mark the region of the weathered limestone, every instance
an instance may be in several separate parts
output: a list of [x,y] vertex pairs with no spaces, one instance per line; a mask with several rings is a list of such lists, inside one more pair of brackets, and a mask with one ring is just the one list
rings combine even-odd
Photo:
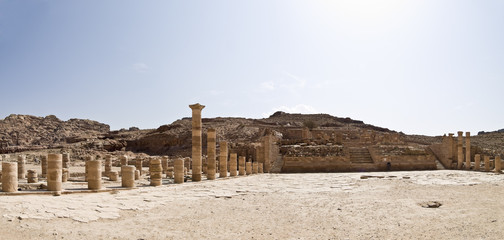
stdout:
[[247,175],[251,175],[252,173],[252,162],[246,162],[246,173]]
[[463,165],[464,159],[462,143],[463,145],[463,133],[464,132],[460,131],[458,133],[457,149],[458,149],[457,161],[458,159],[457,169],[461,170]]
[[192,110],[192,181],[201,181],[202,173],[202,128],[201,111],[206,106],[198,104],[188,105]]
[[106,155],[105,158],[105,176],[109,176],[110,173],[112,169],[112,156],[110,155]]
[[476,154],[475,157],[475,165],[474,170],[478,171],[480,170],[481,158],[480,154]]
[[158,186],[162,185],[162,163],[161,159],[151,159],[150,162],[149,166],[150,176],[150,185],[153,186]]
[[102,188],[102,183],[101,179],[102,175],[102,161],[100,160],[93,160],[88,162],[88,189],[93,190],[98,190]]
[[30,183],[38,183],[38,175],[36,171],[37,170],[28,170],[27,173],[27,182]]
[[244,156],[240,156],[239,159],[239,175],[241,175],[241,176],[245,175],[245,167],[246,157]]
[[47,173],[47,190],[50,191],[58,191],[58,192],[62,190],[62,154],[48,154],[48,158],[47,162],[48,166]]
[[136,170],[138,170],[141,177],[143,174],[142,168],[143,166],[143,160],[138,158],[136,159],[135,160],[135,164]]
[[121,167],[122,183],[122,187],[129,188],[134,188],[135,186],[135,167],[133,166],[124,165],[122,166]]
[[219,165],[219,169],[220,175],[219,173],[219,178],[223,178],[227,177],[227,165],[228,153],[228,149],[227,142],[225,141],[221,141],[220,144],[220,148]]
[[229,163],[229,168],[230,176],[237,176],[237,153],[232,153],[230,154]]
[[69,169],[67,168],[62,168],[62,182],[67,182],[69,177]]
[[494,171],[497,173],[501,173],[501,158],[498,154],[496,157],[495,155],[495,159],[494,161],[495,163],[494,162],[495,167]]
[[120,162],[121,166],[127,166],[128,164],[128,157],[127,155],[124,155],[120,156]]
[[182,158],[178,158],[174,160],[174,182],[179,184],[184,182],[184,159]]
[[116,171],[110,171],[108,175],[110,181],[118,181],[118,179],[119,173]]
[[258,174],[258,162],[252,162],[252,174]]
[[207,179],[209,180],[213,180],[215,179],[216,171],[216,130],[214,129],[208,129],[207,132]]
[[2,162],[2,191],[5,192],[16,192],[18,188],[18,163],[16,162]]
[[490,157],[488,156],[484,156],[484,170],[485,172],[489,172],[490,170]]
[[18,155],[18,166],[17,164],[18,170],[18,179],[25,179],[26,177],[26,172],[25,168],[26,160],[26,156],[24,155]]
[[471,164],[471,149],[470,136],[470,132],[466,132],[466,154],[465,158],[466,158],[465,168],[466,170],[470,170]]
[[63,161],[62,159],[63,163],[63,168],[67,168],[67,170],[70,166],[70,154],[68,153],[63,153],[62,155]]
[[42,155],[41,158],[41,176],[42,178],[46,178],[47,172],[47,155]]

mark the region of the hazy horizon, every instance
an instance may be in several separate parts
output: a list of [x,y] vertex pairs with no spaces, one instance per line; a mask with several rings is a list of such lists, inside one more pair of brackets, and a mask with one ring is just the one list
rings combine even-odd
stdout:
[[52,114],[63,120],[72,118],[89,119],[108,124],[114,129],[134,127],[151,129],[191,115],[188,105],[198,102],[206,106],[202,113],[203,118],[225,117],[264,118],[277,111],[296,113],[325,113],[339,117],[347,117],[400,132],[434,136],[456,131],[494,131],[504,128],[501,93],[504,88],[504,33],[501,26],[504,21],[504,1],[391,1],[286,1],[122,1],[0,0],[0,82],[2,87],[0,117],[4,118],[11,114],[26,114],[44,117]]

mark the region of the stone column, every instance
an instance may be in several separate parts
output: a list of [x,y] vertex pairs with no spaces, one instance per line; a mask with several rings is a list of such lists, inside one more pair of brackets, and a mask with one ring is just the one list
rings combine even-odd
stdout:
[[213,180],[215,179],[216,171],[216,130],[214,129],[208,129],[207,132],[207,154],[208,158],[207,163],[207,179],[209,180]]
[[24,155],[18,155],[18,166],[17,164],[18,170],[18,179],[25,179],[26,177],[26,172],[25,168],[26,160],[26,156]]
[[202,173],[202,128],[201,111],[206,106],[198,104],[188,105],[192,110],[192,181],[201,181]]
[[229,168],[230,176],[237,176],[237,153],[232,153],[230,154],[229,163]]
[[48,159],[47,164],[48,162],[47,177],[47,190],[50,191],[55,191],[60,192],[62,189],[62,154],[48,154]]
[[458,151],[457,160],[458,160],[457,169],[462,169],[463,161],[464,163],[463,146],[462,148],[463,142],[463,133],[462,131],[458,131],[458,136],[457,147]]
[[143,164],[143,160],[138,158],[136,159],[135,160],[135,164],[136,170],[138,170],[141,177],[143,174],[142,168]]
[[70,162],[70,154],[68,153],[63,153],[62,155],[63,161],[62,159],[63,163],[63,168],[69,168]]
[[252,162],[252,172],[253,174],[257,174],[258,172],[258,162]]
[[16,162],[2,162],[2,191],[5,192],[16,192],[18,188],[18,163]]
[[134,188],[135,186],[135,167],[133,166],[124,165],[122,166],[121,167],[122,183],[122,187],[129,188]]
[[498,156],[495,156],[495,161],[494,159],[495,171],[497,173],[501,173],[501,159],[500,155],[496,155]]
[[92,156],[85,156],[85,179],[86,183],[88,181],[89,173],[89,162],[94,160],[94,157]]
[[183,158],[179,158],[174,160],[174,182],[179,184],[184,182],[184,160]]
[[239,159],[239,175],[243,176],[244,174],[245,176],[245,165],[246,157],[244,156],[240,156]]
[[67,182],[69,177],[69,172],[68,168],[62,168],[62,182]]
[[118,177],[119,175],[117,171],[110,171],[108,175],[110,181],[118,181]]
[[102,185],[101,180],[102,174],[102,161],[100,160],[93,160],[88,162],[88,189],[93,190],[97,190],[101,189]]
[[221,141],[220,144],[220,148],[219,165],[220,173],[219,178],[223,178],[227,177],[227,165],[228,153],[228,149],[227,142],[225,141]]
[[105,158],[105,176],[109,176],[110,173],[112,169],[112,156],[110,155],[106,155]]
[[484,171],[489,172],[490,170],[490,157],[488,156],[484,156]]
[[252,173],[252,162],[246,162],[246,173],[247,175],[251,175]]
[[466,153],[465,160],[466,158],[465,168],[466,170],[470,170],[471,162],[471,149],[470,136],[470,132],[466,132]]
[[476,154],[475,157],[475,165],[474,170],[479,171],[480,169],[480,164],[481,158],[480,154]]
[[174,176],[174,167],[167,167],[166,173],[166,177],[170,179],[172,179]]
[[128,164],[128,157],[127,155],[124,155],[120,156],[120,162],[121,166],[127,166]]
[[162,172],[163,173],[165,173],[166,174],[168,166],[168,158],[169,160],[168,156],[163,156],[161,160]]
[[272,136],[270,135],[266,135],[264,138],[264,171],[266,172],[270,172],[271,165],[271,161],[272,155],[271,157],[272,147]]
[[36,171],[34,170],[28,170],[27,178],[27,182],[30,183],[38,183],[38,175]]
[[263,163],[258,163],[258,173],[264,173],[263,168]]
[[46,178],[47,172],[47,155],[42,155],[41,158],[41,176],[42,178]]
[[134,173],[134,178],[135,180],[139,180],[140,178],[140,171],[139,170],[135,170]]
[[159,159],[151,159],[150,162],[149,166],[150,176],[151,181],[150,184],[152,186],[158,186],[162,185],[162,166],[161,159],[157,158]]

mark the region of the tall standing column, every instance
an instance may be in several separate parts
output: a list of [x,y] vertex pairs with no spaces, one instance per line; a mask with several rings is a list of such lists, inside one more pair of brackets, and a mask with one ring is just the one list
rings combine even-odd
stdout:
[[201,111],[206,106],[198,104],[188,105],[192,110],[192,181],[201,181],[202,173],[202,128]]
[[495,156],[495,160],[493,161],[495,161],[494,166],[495,164],[495,171],[496,173],[500,173],[501,171],[501,159],[500,155],[496,155],[498,156]]
[[230,155],[229,164],[229,168],[230,176],[237,176],[237,153],[231,153]]
[[480,171],[481,158],[480,154],[476,154],[475,157],[475,165],[474,170],[478,171],[479,169]]
[[490,157],[488,156],[484,156],[484,171],[488,172],[489,170],[490,172]]
[[264,144],[263,148],[264,152],[264,171],[266,172],[270,172],[271,166],[271,161],[272,153],[271,155],[272,149],[272,136],[270,135],[266,135],[264,138]]
[[46,178],[47,172],[47,155],[42,155],[41,158],[41,173],[42,171],[41,176],[42,178]]
[[179,158],[174,160],[174,182],[177,183],[183,183],[184,181],[184,160],[183,158]]
[[61,191],[62,189],[62,154],[48,154],[48,159],[47,164],[48,162],[47,183],[47,190],[50,191]]
[[63,153],[62,155],[63,161],[62,159],[63,163],[63,168],[69,168],[70,162],[70,154],[68,153]]
[[463,161],[464,163],[463,146],[462,148],[463,142],[463,133],[462,131],[458,131],[458,136],[457,147],[458,151],[457,160],[457,169],[462,169]]
[[18,189],[18,164],[15,162],[2,162],[2,191],[5,192],[16,192]]
[[246,168],[246,173],[247,175],[251,175],[252,173],[252,162],[246,162],[246,166],[245,170]]
[[470,136],[470,132],[466,132],[466,153],[465,160],[466,158],[465,168],[466,170],[470,170],[471,162],[471,149]]
[[227,177],[227,165],[228,153],[228,149],[227,142],[225,141],[221,141],[220,144],[220,148],[219,165],[219,169],[220,175],[219,173],[219,178],[223,178]]
[[214,129],[208,129],[207,132],[207,154],[208,158],[207,163],[207,179],[209,180],[213,180],[215,179],[216,171],[216,130]]
[[143,173],[142,169],[143,165],[143,160],[138,158],[136,159],[135,160],[135,164],[136,170],[140,171],[139,172],[139,174],[141,177]]
[[245,176],[245,165],[246,157],[244,156],[240,156],[239,159],[239,175],[243,176],[244,174]]
[[163,156],[161,160],[162,172],[163,173],[165,173],[166,174],[168,166],[168,161],[169,157],[167,156]]
[[26,156],[24,155],[18,155],[18,166],[17,164],[18,170],[18,179],[25,179],[26,177],[26,171],[25,167],[26,161]]
[[107,154],[105,157],[105,176],[109,176],[110,171],[111,173],[112,167],[112,156]]
[[258,163],[258,173],[264,173],[263,167],[263,163]]

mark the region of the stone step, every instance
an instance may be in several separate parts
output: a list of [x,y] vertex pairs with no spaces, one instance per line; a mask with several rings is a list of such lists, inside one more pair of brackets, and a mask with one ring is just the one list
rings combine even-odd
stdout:
[[350,155],[350,161],[353,163],[363,163],[370,164],[374,163],[368,149],[366,148],[351,148],[349,149]]

